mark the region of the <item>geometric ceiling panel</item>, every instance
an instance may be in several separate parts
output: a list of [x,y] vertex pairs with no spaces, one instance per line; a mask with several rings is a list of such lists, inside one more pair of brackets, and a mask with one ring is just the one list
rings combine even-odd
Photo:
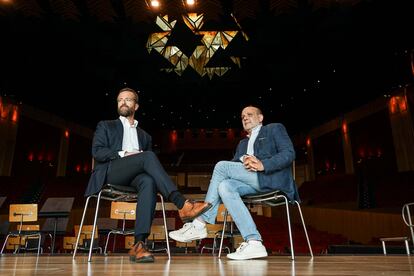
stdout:
[[[204,30],[204,14],[190,13],[182,15],[181,21],[168,22],[168,15],[162,16],[157,16],[155,22],[164,32],[153,33],[149,35],[146,46],[149,53],[153,48],[173,65],[175,69],[169,68],[160,68],[161,71],[174,72],[181,76],[185,70],[194,70],[201,76],[207,76],[211,79],[215,76],[222,76],[227,72],[233,68],[241,68],[240,57],[233,51],[226,53],[227,46],[230,46],[234,38],[242,31],[234,16],[232,16],[235,26],[239,26],[239,30]],[[243,35],[241,41],[242,44],[247,44],[247,36]],[[238,54],[242,54],[240,50]]]

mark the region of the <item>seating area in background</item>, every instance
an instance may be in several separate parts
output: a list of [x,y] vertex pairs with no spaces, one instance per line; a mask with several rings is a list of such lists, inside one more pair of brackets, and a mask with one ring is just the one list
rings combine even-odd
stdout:
[[[358,202],[363,196],[359,190],[361,185],[359,176],[347,174],[332,175],[318,176],[316,180],[304,182],[299,188],[299,193],[302,201],[302,205],[310,205],[333,204],[340,205],[344,203],[354,203],[354,209],[359,206]],[[376,177],[375,180],[368,180],[371,187],[372,197],[374,202],[370,208],[392,208],[400,210],[401,206],[407,202],[411,202],[414,191],[414,185],[412,185],[412,179],[414,179],[414,171],[403,172],[388,174],[380,177]],[[391,187],[393,191],[393,196],[389,197],[389,191]]]
[[[74,226],[79,224],[85,201],[83,195],[88,177],[80,177],[60,177],[49,179],[44,181],[41,195],[37,204],[42,207],[38,213],[42,213],[42,209],[49,198],[73,198],[69,207],[69,217],[57,219],[57,234],[55,238],[54,253],[70,253],[74,251],[74,244],[76,243]],[[254,213],[254,218],[258,227],[264,238],[265,246],[272,252],[276,254],[290,254],[288,232],[286,225],[286,218],[272,217]],[[308,227],[309,234],[315,254],[322,254],[326,253],[329,245],[348,243],[345,237],[321,231]],[[110,219],[110,201],[101,201],[101,214],[97,221],[98,231],[98,244],[104,252],[107,235],[111,229],[122,227],[122,222]],[[15,230],[13,222],[10,227],[7,217],[9,204],[13,202],[20,202],[25,195],[24,191],[14,194],[12,188],[6,185],[4,191],[7,196],[0,212],[1,223],[6,230],[0,238],[3,242],[9,229]],[[212,250],[205,249],[212,246],[213,239],[207,239],[197,243],[178,243],[169,239],[172,253],[200,253],[202,247],[206,245],[203,254],[212,254]],[[42,234],[42,246],[44,254],[51,254],[52,240],[47,234],[53,233],[55,219],[51,217],[47,218],[39,216],[38,220]],[[166,202],[165,209],[168,231],[181,228],[182,223],[178,216],[177,210],[173,204]],[[300,224],[292,224],[292,230],[295,241],[294,249],[296,254],[307,254],[307,249],[306,241],[302,236]],[[110,238],[107,247],[107,251],[118,253],[127,253],[126,238],[121,235],[116,235],[114,239]],[[150,236],[149,247],[155,250],[162,250],[160,254],[165,254],[166,243],[156,234]],[[231,251],[237,246],[241,239],[236,235],[232,238],[225,239],[224,243]],[[163,217],[160,202],[158,202],[155,216],[154,225],[163,225]],[[202,176],[199,172],[193,172],[186,176],[191,181],[201,182],[196,178]],[[4,183],[17,186],[17,178],[12,177]],[[88,224],[93,225],[93,213],[88,213]],[[34,185],[34,181],[22,183],[23,187]],[[133,228],[133,221],[126,222],[126,228]],[[199,199],[204,195],[196,194],[194,198]],[[199,187],[195,187],[198,193],[202,192]],[[9,249],[6,253],[11,253],[15,250]],[[99,248],[93,251],[99,254]],[[24,177],[19,179],[23,181],[27,181]],[[159,229],[155,229],[154,233],[158,233]],[[7,194],[12,194],[11,198]],[[227,248],[224,252],[228,252]]]
[[304,205],[310,205],[331,203],[346,202],[356,202],[357,200],[358,187],[357,184],[357,179],[355,175],[328,175],[324,176],[319,176],[316,180],[312,181],[306,181],[299,187],[299,191],[300,197]]

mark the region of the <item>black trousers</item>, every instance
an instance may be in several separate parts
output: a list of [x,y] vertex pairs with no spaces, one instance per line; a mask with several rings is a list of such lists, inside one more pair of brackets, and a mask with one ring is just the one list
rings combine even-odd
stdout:
[[107,178],[107,182],[115,185],[130,186],[134,187],[137,191],[137,204],[136,211],[135,234],[136,242],[140,240],[144,241],[149,235],[152,223],[154,217],[158,191],[166,200],[172,192],[177,191],[177,187],[173,182],[160,163],[156,155],[150,151],[146,151],[141,153],[129,156],[112,161],[108,170]]

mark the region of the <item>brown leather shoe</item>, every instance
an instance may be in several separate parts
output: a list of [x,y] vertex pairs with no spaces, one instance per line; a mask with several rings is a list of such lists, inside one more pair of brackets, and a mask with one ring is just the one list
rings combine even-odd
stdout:
[[140,242],[138,242],[130,249],[128,253],[130,258],[130,261],[133,261],[139,263],[145,263],[154,262],[154,257],[147,249],[145,245],[141,240]]
[[188,222],[194,219],[202,214],[208,210],[212,207],[211,203],[205,202],[198,202],[187,200],[186,201],[183,207],[178,211],[180,217],[183,222]]

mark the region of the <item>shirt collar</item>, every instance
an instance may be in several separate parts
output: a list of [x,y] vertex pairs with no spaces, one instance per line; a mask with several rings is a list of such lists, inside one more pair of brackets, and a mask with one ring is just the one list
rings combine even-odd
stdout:
[[138,121],[136,120],[134,120],[134,124],[132,125],[131,125],[126,117],[122,116],[119,117],[119,118],[124,126],[132,127],[136,128],[138,124]]
[[252,133],[258,133],[260,130],[262,126],[262,124],[259,124],[252,129]]
[[257,135],[260,130],[262,126],[262,124],[259,124],[253,128],[250,134],[247,135],[248,138],[249,136],[249,138],[254,135]]

